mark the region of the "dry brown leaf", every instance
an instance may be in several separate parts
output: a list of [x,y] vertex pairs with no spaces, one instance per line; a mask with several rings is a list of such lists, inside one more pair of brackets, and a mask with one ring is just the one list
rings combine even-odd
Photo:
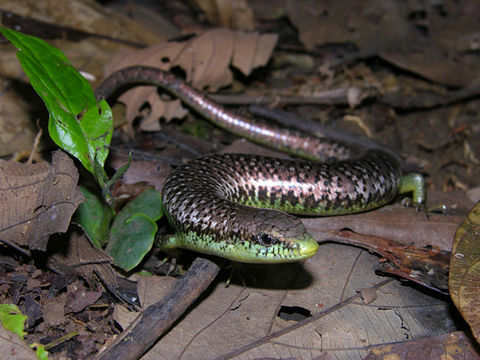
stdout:
[[[462,280],[459,291],[459,298],[460,302],[459,307],[464,318],[470,326],[473,334],[477,340],[477,342],[480,342],[480,259],[476,259],[478,260],[470,267]],[[480,233],[480,227],[479,227],[477,235]]]
[[87,289],[82,281],[77,281],[67,286],[67,291],[66,304],[64,310],[64,314],[75,313],[80,312],[89,306],[95,303],[102,295],[102,293],[98,291],[91,291],[87,290]]
[[250,75],[253,69],[263,66],[267,63],[274,49],[278,36],[275,34],[264,34],[259,37],[257,33],[246,33],[238,32],[235,36],[235,43],[232,64],[235,68],[237,68],[246,76]]
[[45,250],[48,238],[51,234],[65,232],[69,225],[71,216],[83,199],[82,195],[77,186],[78,172],[73,162],[65,152],[58,151],[52,154],[52,165],[45,162],[33,164],[24,164],[0,160],[0,217],[1,221],[0,238],[6,242],[33,250]]
[[[326,2],[320,2],[313,0],[307,0],[300,2],[293,0],[286,0],[287,17],[299,31],[299,38],[309,50],[329,43],[341,43],[354,42],[361,52],[369,53],[384,49],[403,49],[409,45],[408,40],[414,35],[416,30],[411,26],[405,13],[406,9],[402,4],[392,1],[375,0],[368,2],[352,2],[345,0]],[[396,16],[388,16],[393,13]]]
[[[162,101],[156,101],[158,97],[157,93],[150,93],[146,101],[146,102],[151,104],[151,111],[142,119],[141,126],[142,131],[157,131],[162,130],[158,118],[157,114],[163,114],[164,119],[180,119],[185,117],[189,113],[186,109],[181,106],[181,101],[177,99],[170,101],[166,100]],[[132,105],[129,107],[133,109]]]
[[478,71],[480,65],[478,57],[467,55],[478,46],[478,16],[472,14],[478,14],[480,7],[477,1],[466,1],[459,3],[449,3],[445,15],[426,7],[427,16],[425,20],[428,26],[429,37],[425,40],[424,35],[412,34],[412,43],[400,52],[396,49],[389,49],[380,53],[381,57],[397,66],[419,74],[428,79],[452,86],[467,86],[473,83],[477,85],[479,80]]
[[142,308],[145,309],[149,306],[158,302],[168,293],[178,280],[174,278],[169,277],[149,276],[140,276],[137,283],[137,291]]
[[33,350],[16,334],[5,329],[3,325],[0,322],[0,358],[4,359],[15,360],[38,360],[38,359]]
[[[175,67],[181,67],[186,72],[186,81],[196,88],[201,89],[208,87],[209,91],[216,91],[220,88],[231,84],[233,77],[228,65],[232,64],[248,76],[254,68],[265,65],[268,61],[277,39],[276,35],[266,34],[234,32],[226,29],[214,29],[183,42],[173,42],[161,43],[129,54],[121,53],[106,68],[106,75],[125,67],[135,65],[153,66],[167,71]],[[162,100],[157,96],[157,91],[155,87],[136,87],[123,94],[119,100],[127,105],[127,120],[130,127],[138,114],[140,109],[147,101],[151,106],[150,119],[156,119],[163,117],[170,120],[167,116],[178,116],[183,114],[177,110],[170,109],[170,114],[163,113],[163,107],[155,103]],[[145,129],[142,122],[141,128],[145,130],[152,127],[150,120]]]
[[57,296],[45,299],[44,300],[41,306],[43,315],[42,314],[43,319],[49,327],[56,327],[66,322],[68,320],[64,315],[64,310],[66,303],[67,293],[63,293]]
[[455,235],[450,264],[449,289],[452,300],[470,326],[473,334],[480,343],[480,238],[480,203],[477,203],[470,213],[467,218],[459,227]]

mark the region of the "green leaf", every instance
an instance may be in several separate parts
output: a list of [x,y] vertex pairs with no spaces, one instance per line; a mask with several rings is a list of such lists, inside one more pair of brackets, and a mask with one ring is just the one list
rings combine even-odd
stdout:
[[110,237],[106,252],[113,257],[118,265],[128,271],[134,268],[150,250],[153,244],[157,227],[155,223],[163,214],[163,210],[160,193],[153,189],[147,189],[129,203],[118,213],[113,222],[110,232]]
[[108,254],[114,258],[116,264],[128,272],[140,263],[143,258],[150,250],[153,244],[157,226],[155,222],[143,213],[137,213],[130,217],[117,228],[117,233],[111,237],[106,250]]
[[109,227],[113,214],[112,209],[103,202],[101,198],[84,186],[80,186],[80,189],[84,197],[84,202],[80,204],[75,214],[74,221],[82,226],[82,227],[95,247],[99,249],[103,248],[108,241]]
[[124,165],[119,168],[112,177],[111,179],[108,179],[104,170],[102,166],[101,168],[96,161],[94,170],[96,174],[98,173],[97,177],[103,180],[98,182],[101,187],[104,200],[110,207],[114,208],[114,203],[113,205],[114,198],[111,192],[111,188],[115,182],[119,181],[123,176],[130,166],[132,161],[132,151],[130,151],[128,160],[127,164]]
[[119,168],[112,177],[112,178],[105,183],[105,186],[109,188],[116,182],[120,180],[124,175],[129,168],[132,162],[132,151],[129,152],[128,160],[127,164],[124,165]]
[[45,346],[40,344],[35,343],[30,346],[35,348],[36,355],[39,360],[48,360],[48,353],[45,349]]
[[16,305],[12,304],[0,304],[0,320],[5,328],[6,329],[18,335],[22,340],[26,333],[23,331],[27,317],[26,315],[23,315]]
[[163,216],[163,210],[161,198],[161,194],[153,188],[150,188],[145,190],[134,199],[125,205],[123,209],[119,212],[115,218],[111,228],[111,236],[118,232],[123,223],[127,221],[129,217],[138,213],[142,213],[155,222]]
[[50,135],[57,145],[80,160],[87,170],[93,173],[93,166],[95,159],[103,166],[108,153],[108,146],[111,140],[113,124],[111,111],[107,103],[103,99],[98,105],[90,85],[71,64],[67,57],[59,50],[51,46],[42,40],[10,29],[0,28],[0,32],[18,48],[17,56],[26,74],[35,90],[43,100],[49,112],[49,123],[48,127]]
[[[5,329],[14,333],[18,335],[22,340],[26,334],[23,330],[27,316],[22,314],[18,307],[13,304],[0,304],[0,320],[2,324]],[[36,355],[38,359],[43,360],[48,360],[48,353],[43,345],[37,344],[31,344],[30,347],[32,348],[36,348]]]

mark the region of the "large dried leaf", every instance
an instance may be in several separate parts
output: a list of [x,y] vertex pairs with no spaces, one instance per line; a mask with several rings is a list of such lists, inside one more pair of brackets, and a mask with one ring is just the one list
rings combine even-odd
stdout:
[[[245,266],[241,273],[248,286],[244,288],[241,281],[234,278],[235,284],[227,288],[221,282],[165,336],[157,344],[144,358],[149,359],[198,359],[198,353],[203,358],[268,358],[274,354],[278,358],[314,358],[328,352],[333,359],[359,359],[367,355],[370,347],[383,344],[401,343],[406,339],[418,339],[438,335],[455,330],[454,321],[448,317],[448,302],[433,298],[413,288],[405,286],[395,280],[376,276],[374,272],[378,265],[378,258],[362,250],[338,244],[323,244],[315,257],[302,264],[288,264],[264,266]],[[363,302],[356,289],[370,288],[377,293],[378,299],[368,304]]]
[[[151,44],[159,41],[159,36],[155,34],[140,23],[133,21],[126,16],[112,11],[105,7],[89,0],[73,0],[69,1],[49,0],[36,1],[24,0],[2,0],[2,5],[1,10],[12,12],[22,16],[29,17],[57,25],[67,26],[82,31],[140,43]],[[53,37],[51,32],[47,36]]]
[[58,296],[45,299],[42,303],[42,310],[43,316],[42,314],[43,319],[47,324],[49,326],[58,326],[66,322],[66,319],[64,315],[64,310],[66,303],[66,299],[67,297],[66,292]]
[[459,227],[455,235],[450,264],[449,289],[452,300],[470,326],[473,334],[479,342],[480,340],[480,203],[477,203],[470,213],[465,221]]
[[[118,69],[134,65],[143,65],[155,67],[167,71],[175,67],[181,67],[186,72],[186,81],[192,84],[196,89],[203,89],[207,87],[211,91],[215,91],[232,83],[233,76],[229,66],[231,65],[239,69],[247,77],[255,67],[266,65],[277,40],[277,35],[252,33],[235,32],[225,29],[214,29],[183,42],[165,42],[128,54],[119,54],[106,69],[107,75]],[[176,111],[170,110],[170,115],[165,114],[163,105],[156,105],[160,100],[157,93],[156,87],[137,87],[121,95],[120,100],[127,105],[127,119],[130,125],[138,115],[139,110],[146,102],[150,103],[151,109],[150,119],[180,117],[184,116],[184,112],[180,110]],[[143,129],[158,129],[151,125],[151,119]]]
[[64,314],[67,314],[73,312],[75,313],[83,311],[86,307],[90,306],[96,302],[102,295],[102,293],[98,291],[89,291],[81,280],[76,282],[68,285],[67,290],[66,302],[64,310]]
[[33,164],[24,164],[0,160],[0,217],[1,221],[0,236],[2,240],[19,246],[37,250],[45,250],[48,238],[51,234],[65,232],[69,225],[72,214],[83,199],[82,195],[77,186],[78,172],[71,159],[63,151],[56,151],[52,157],[52,165],[45,162]]
[[[403,48],[405,44],[405,37],[412,31],[409,26],[408,21],[404,16],[405,12],[404,7],[399,3],[391,1],[376,0],[364,2],[350,2],[345,0],[335,1],[322,1],[308,0],[300,2],[293,0],[286,0],[287,17],[299,31],[299,37],[306,47],[310,49],[328,43],[344,43],[352,40],[361,50],[368,52],[379,48],[392,47],[398,47]],[[397,16],[391,17],[385,16],[393,11]]]

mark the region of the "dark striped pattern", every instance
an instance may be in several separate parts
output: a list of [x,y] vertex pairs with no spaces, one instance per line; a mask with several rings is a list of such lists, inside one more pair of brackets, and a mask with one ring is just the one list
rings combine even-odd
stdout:
[[317,250],[317,243],[307,232],[299,219],[284,212],[296,214],[333,215],[364,211],[386,204],[400,191],[414,191],[414,201],[423,202],[423,179],[416,177],[402,177],[397,161],[384,152],[359,150],[328,139],[313,137],[255,122],[250,119],[239,116],[214,103],[172,75],[153,68],[143,67],[130,67],[114,73],[101,84],[96,92],[97,98],[106,98],[119,87],[133,83],[153,84],[180,98],[184,103],[214,123],[236,134],[257,142],[312,160],[328,162],[314,163],[238,154],[221,154],[202,157],[179,167],[168,176],[163,189],[163,202],[168,218],[178,233],[161,244],[165,248],[182,247],[246,262],[278,262],[302,260],[312,256]]

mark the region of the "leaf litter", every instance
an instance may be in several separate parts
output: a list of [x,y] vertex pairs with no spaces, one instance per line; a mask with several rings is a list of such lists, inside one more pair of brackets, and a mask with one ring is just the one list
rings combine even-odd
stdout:
[[[297,266],[254,268],[247,270],[254,275],[255,281],[244,275],[248,288],[244,290],[239,279],[227,290],[220,283],[169,333],[159,342],[163,348],[155,347],[149,355],[153,357],[160,352],[167,358],[173,357],[192,358],[199,353],[209,357],[229,355],[233,357],[266,357],[272,355],[288,357],[300,354],[306,358],[314,357],[320,344],[334,358],[356,357],[379,352],[371,349],[387,341],[398,342],[395,354],[399,354],[410,346],[416,346],[419,350],[428,348],[428,342],[409,345],[408,340],[438,335],[439,346],[451,345],[443,333],[456,330],[450,318],[446,317],[447,309],[443,300],[396,282],[384,282],[385,277],[371,276],[379,268],[378,259],[361,250],[334,244],[326,244],[321,247],[322,254],[307,262],[303,268]],[[413,226],[422,228],[422,222],[426,227],[419,236],[409,237],[408,225],[412,218],[405,217],[403,233],[395,231],[388,233],[388,228],[393,229],[394,220],[386,226],[382,236],[390,239],[390,234],[420,246],[433,245],[448,250],[448,240],[459,218],[466,214],[463,208],[444,221],[440,220],[429,227],[428,221],[423,218]],[[375,221],[366,219],[351,220],[347,227],[364,235],[367,228],[375,228],[386,219],[394,219],[401,210],[396,209]],[[307,318],[308,322],[291,324],[293,320],[284,320],[277,316],[282,306],[307,310],[312,316]],[[378,297],[373,303],[364,304],[356,290],[373,288]],[[461,162],[456,152],[450,150],[441,168],[449,167],[453,163]],[[445,146],[454,147],[456,138],[443,137],[448,143],[439,143],[433,152],[442,152]],[[86,253],[73,263],[89,267],[90,254]],[[451,119],[456,126],[470,121],[468,114]],[[450,178],[445,186],[460,186],[465,178]],[[94,284],[92,274],[99,273],[97,266],[86,270],[84,275],[90,273],[89,280]],[[30,296],[29,301],[33,318],[38,308]],[[428,130],[427,137],[420,138],[422,145],[428,145],[430,141]],[[99,263],[109,268],[109,258],[99,259]],[[36,289],[39,285],[31,281],[25,289]],[[404,210],[418,220],[421,215],[415,215],[411,208]],[[436,111],[434,117],[440,119],[445,118],[441,111]],[[77,246],[84,248],[88,242],[84,238]],[[416,125],[424,126],[416,119],[406,121]],[[460,338],[454,344],[467,349]],[[18,291],[20,283],[15,281],[12,290]],[[57,307],[61,308],[64,301],[60,297]],[[406,144],[412,147],[412,139],[406,139]],[[441,82],[448,81],[428,75]],[[71,279],[64,283],[73,284],[75,280]],[[442,176],[432,176],[436,182]],[[332,224],[338,230],[341,225]],[[468,160],[463,166],[468,169]],[[228,344],[220,340],[229,339]],[[461,76],[457,81],[464,81]]]

